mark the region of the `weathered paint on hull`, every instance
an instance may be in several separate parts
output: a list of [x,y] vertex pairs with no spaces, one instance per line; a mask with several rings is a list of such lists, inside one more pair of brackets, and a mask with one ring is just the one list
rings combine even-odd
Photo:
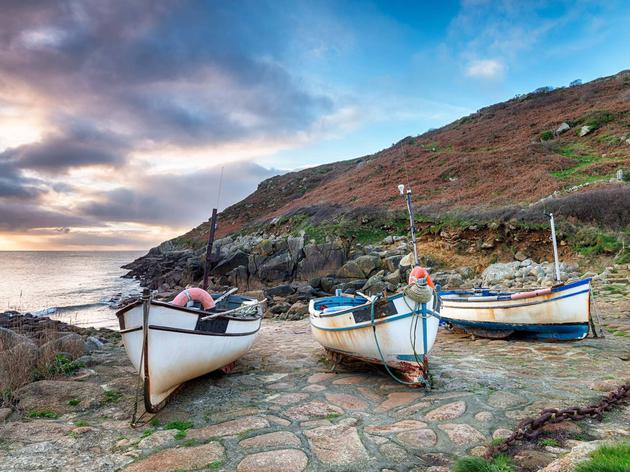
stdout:
[[234,362],[248,351],[254,341],[262,319],[242,321],[229,320],[225,334],[250,333],[254,334],[240,336],[213,335],[197,332],[182,332],[170,331],[171,328],[193,331],[198,319],[197,315],[166,307],[152,305],[149,314],[149,329],[147,341],[146,357],[148,370],[148,383],[144,367],[144,357],[142,353],[144,332],[143,327],[143,306],[139,305],[124,313],[124,326],[132,330],[122,333],[123,342],[132,364],[145,381],[147,399],[149,404],[155,407],[165,401],[172,392],[184,382],[221,368]]
[[483,300],[483,296],[476,300],[470,296],[468,301],[460,299],[449,299],[450,291],[442,299],[441,319],[459,327],[495,331],[513,331],[527,337],[546,340],[555,339],[559,340],[582,339],[588,332],[588,324],[590,316],[590,287],[589,281],[555,287],[553,292],[527,298],[500,300]]
[[[409,370],[412,363],[415,364],[414,350],[410,341],[410,332],[415,340],[415,350],[419,359],[430,351],[436,339],[439,321],[436,317],[430,316],[425,319],[426,337],[427,344],[426,351],[423,347],[423,320],[412,317],[407,304],[413,307],[414,303],[408,299],[406,304],[402,296],[393,299],[396,310],[396,314],[378,319],[375,327],[378,340],[382,353],[387,365],[400,370]],[[311,301],[311,313],[310,318],[312,333],[315,339],[323,346],[328,349],[373,363],[383,364],[375,341],[373,328],[370,321],[355,324],[354,318],[351,311],[338,316],[318,317]],[[433,306],[432,300],[427,306]]]

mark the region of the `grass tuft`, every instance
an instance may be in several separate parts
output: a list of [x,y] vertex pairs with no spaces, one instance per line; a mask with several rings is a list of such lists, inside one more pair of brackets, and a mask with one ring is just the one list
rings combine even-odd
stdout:
[[458,460],[454,465],[453,472],[516,472],[508,456],[501,454],[489,460],[479,457],[465,457]]
[[595,450],[591,455],[590,459],[577,465],[575,471],[578,472],[626,472],[630,471],[630,441],[621,442],[621,443],[606,445]]
[[56,413],[51,411],[30,411],[27,416],[30,418],[44,418],[55,419],[59,417],[59,414]]
[[81,400],[76,398],[68,401],[67,404],[71,406],[75,406],[79,405]]
[[184,431],[193,427],[193,423],[189,421],[175,421],[168,423],[163,427],[166,429],[175,429],[180,431]]
[[558,447],[561,445],[560,444],[556,439],[552,438],[546,438],[538,441],[538,445],[542,447],[550,446],[551,447]]

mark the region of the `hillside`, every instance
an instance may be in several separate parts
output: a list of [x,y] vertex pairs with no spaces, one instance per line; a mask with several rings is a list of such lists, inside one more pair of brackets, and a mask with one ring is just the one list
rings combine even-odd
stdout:
[[[398,271],[385,260],[400,256],[408,250],[391,244],[391,237],[407,234],[408,222],[397,187],[399,183],[409,184],[414,191],[420,252],[431,257],[424,262],[434,268],[472,267],[478,275],[487,265],[497,261],[511,262],[518,255],[544,262],[550,255],[548,219],[543,215],[551,210],[557,216],[561,258],[575,261],[584,256],[604,257],[598,262],[591,261],[588,266],[630,262],[630,108],[630,70],[575,87],[536,91],[483,109],[446,126],[415,137],[406,137],[391,147],[370,155],[281,175],[263,181],[254,193],[220,213],[215,259],[211,268],[216,283],[252,288],[299,280],[304,281],[325,277],[344,288],[363,285],[373,270],[348,277],[342,266],[362,254],[380,258],[378,265],[397,280],[404,271]],[[189,232],[153,249],[145,256],[125,266],[130,273],[152,287],[179,287],[200,280],[209,225],[206,221]],[[619,169],[623,170],[622,180],[615,178]]]
[[[315,207],[324,217],[358,208],[400,209],[401,202],[395,188],[398,183],[409,183],[414,191],[416,203],[420,211],[431,215],[457,212],[471,214],[496,211],[511,205],[526,205],[557,192],[562,192],[578,185],[589,184],[579,193],[611,192],[603,188],[619,167],[630,171],[630,71],[623,71],[613,76],[600,79],[582,85],[532,93],[481,109],[442,128],[414,137],[405,138],[391,147],[370,155],[273,177],[261,183],[255,192],[240,202],[226,209],[220,216],[219,235],[225,235],[249,225],[267,222],[276,217]],[[187,234],[185,239],[205,239],[207,223]],[[615,198],[630,204],[628,188],[613,190]],[[602,215],[604,226],[619,226],[619,215]],[[560,133],[555,133],[563,123],[571,127]],[[591,129],[583,136],[578,136],[585,126]]]

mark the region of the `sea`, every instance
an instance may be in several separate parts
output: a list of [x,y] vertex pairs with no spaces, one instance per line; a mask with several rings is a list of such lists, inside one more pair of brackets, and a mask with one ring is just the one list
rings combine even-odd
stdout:
[[28,251],[0,251],[0,312],[11,310],[31,313],[38,316],[46,316],[83,327],[103,327],[119,329],[115,313],[118,303],[126,298],[140,295],[141,289],[139,283],[132,279],[121,278],[127,272],[120,267],[145,254],[137,251],[105,252]]

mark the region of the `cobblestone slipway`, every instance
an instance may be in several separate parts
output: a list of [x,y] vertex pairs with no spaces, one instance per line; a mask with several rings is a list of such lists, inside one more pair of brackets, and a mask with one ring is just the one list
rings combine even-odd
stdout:
[[[79,384],[91,383],[122,395],[107,394],[87,410],[69,405],[58,419],[29,419],[15,412],[0,426],[0,471],[177,471],[181,470],[294,471],[448,471],[458,456],[483,453],[485,444],[508,435],[519,420],[549,406],[585,405],[630,377],[630,314],[626,297],[598,304],[610,333],[605,339],[589,339],[571,343],[537,343],[518,341],[474,340],[465,334],[441,330],[430,360],[435,387],[429,392],[396,384],[380,369],[357,363],[343,365],[331,374],[323,349],[311,338],[307,319],[296,322],[267,320],[253,349],[239,362],[237,370],[229,375],[209,375],[186,384],[153,422],[134,429],[129,426],[136,380],[122,347],[111,345],[92,355],[92,363],[81,380],[67,380],[76,384],[78,397],[82,390]],[[539,470],[556,460],[547,470],[565,470],[558,459],[584,441],[630,436],[630,407],[608,414],[603,422],[559,423],[548,429],[548,435],[558,440],[559,445],[525,444],[514,452],[514,461],[520,470]],[[193,424],[184,434],[166,426],[173,421],[188,421]]]

